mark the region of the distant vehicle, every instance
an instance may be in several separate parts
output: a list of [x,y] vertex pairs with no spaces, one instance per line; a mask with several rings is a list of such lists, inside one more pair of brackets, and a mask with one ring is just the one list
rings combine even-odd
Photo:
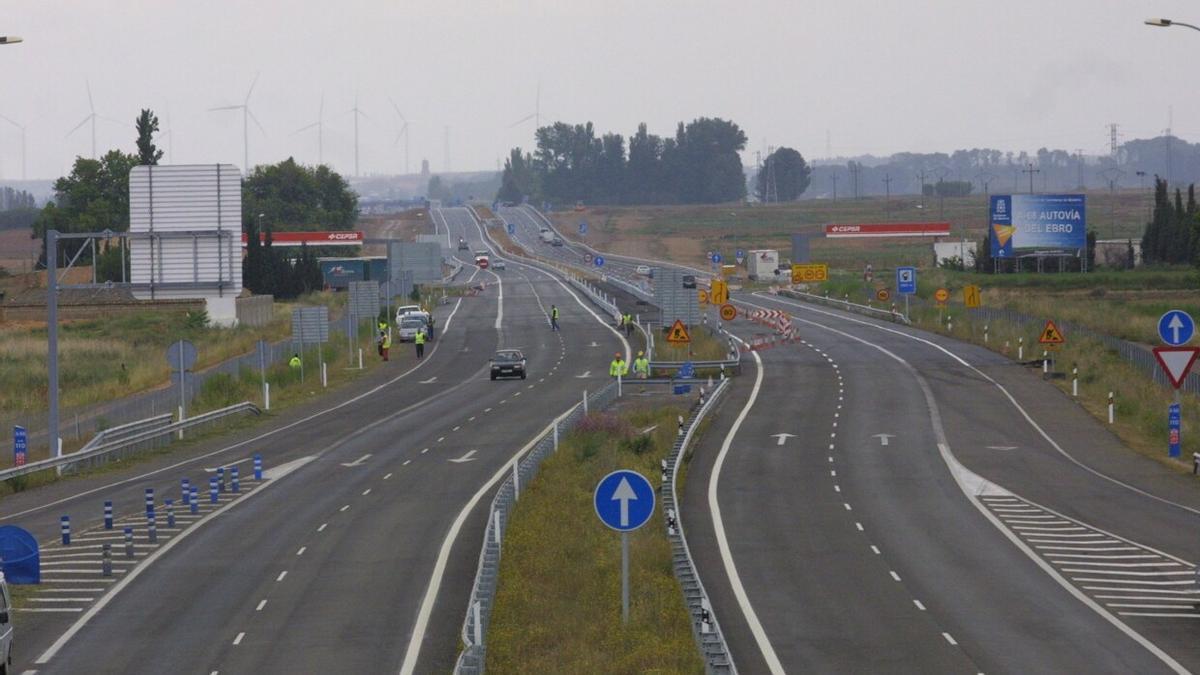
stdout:
[[418,305],[406,305],[398,308],[395,317],[395,322],[398,328],[404,318],[410,316],[416,316],[424,319],[428,328],[427,332],[427,336],[431,341],[433,338],[435,321],[431,313],[424,310]]
[[475,264],[482,269],[485,269],[489,267],[489,253],[486,251],[477,251],[475,254]]
[[547,228],[541,228],[539,232],[539,236],[540,240],[544,243],[551,243],[554,241],[555,237],[552,231]]
[[682,288],[695,289],[696,287],[696,279],[694,275],[682,275]]
[[636,274],[648,277],[652,275],[652,271],[650,267],[646,265],[638,265],[635,270]]
[[402,342],[411,341],[415,340],[416,334],[421,331],[427,332],[428,324],[424,316],[416,314],[410,314],[403,317],[399,323],[397,333],[397,339]]
[[499,259],[493,263],[491,267],[495,271],[502,271],[506,269],[506,264],[504,260]]
[[3,659],[0,663],[0,672],[6,675],[12,672],[12,646],[14,635],[14,628],[12,622],[12,607],[11,598],[7,584],[0,572],[0,655]]
[[490,379],[495,380],[499,377],[519,377],[524,380],[526,376],[526,360],[521,351],[514,349],[502,349],[497,351],[491,360]]
[[466,240],[460,237],[458,241],[458,250],[469,250],[469,246]]
[[584,203],[581,201],[577,201],[574,207],[575,211],[583,211],[584,209]]
[[555,236],[552,241],[552,246],[558,247],[562,247],[564,245],[564,241],[559,237]]

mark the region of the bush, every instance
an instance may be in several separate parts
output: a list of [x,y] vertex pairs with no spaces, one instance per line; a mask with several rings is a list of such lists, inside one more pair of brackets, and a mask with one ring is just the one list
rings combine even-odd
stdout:
[[652,438],[647,434],[639,434],[631,438],[623,440],[620,445],[622,451],[630,452],[636,455],[641,455],[651,451],[655,448]]

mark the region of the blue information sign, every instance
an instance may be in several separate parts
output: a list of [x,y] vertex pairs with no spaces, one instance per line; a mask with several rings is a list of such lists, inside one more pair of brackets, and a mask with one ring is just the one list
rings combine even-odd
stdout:
[[1009,258],[1014,256],[1014,251],[1021,249],[1057,249],[1080,250],[1086,247],[1086,196],[1081,194],[1018,194],[1014,195],[992,195],[990,199],[990,221],[989,238],[992,257]]
[[737,264],[741,264],[745,257],[745,251],[741,249],[737,249],[735,252],[735,256]]
[[638,529],[648,521],[653,512],[655,504],[655,492],[649,481],[637,472],[626,470],[619,470],[606,475],[597,485],[594,495],[594,505],[597,515],[604,524],[615,530],[625,532]]
[[602,267],[605,263],[603,256],[594,256],[593,263],[598,267]]
[[682,379],[693,379],[695,376],[694,364],[690,361],[685,361],[678,370],[678,377]]
[[677,384],[673,386],[673,393],[676,395],[680,395],[689,394],[692,389],[692,384]]
[[27,432],[25,428],[21,426],[13,426],[13,433],[14,466],[21,466],[25,464],[27,459]]
[[584,221],[579,222],[579,234],[586,234],[588,230],[588,224]]
[[722,260],[722,255],[718,252],[714,252],[712,255],[711,260],[713,264],[720,264]]
[[507,228],[508,234],[510,234],[511,235],[515,233],[515,226],[512,222],[507,224]]
[[1185,311],[1172,309],[1163,314],[1158,323],[1158,332],[1161,340],[1171,346],[1182,346],[1191,340],[1195,331],[1195,324],[1193,318]]
[[1168,428],[1169,436],[1169,456],[1173,458],[1179,457],[1181,453],[1181,407],[1179,403],[1174,403],[1169,406]]
[[896,279],[897,293],[904,295],[915,295],[917,287],[917,273],[915,267],[898,267],[896,270]]

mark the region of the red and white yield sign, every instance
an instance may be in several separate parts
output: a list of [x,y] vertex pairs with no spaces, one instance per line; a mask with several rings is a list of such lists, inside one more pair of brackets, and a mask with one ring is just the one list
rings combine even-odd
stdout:
[[1180,388],[1200,353],[1200,347],[1187,347],[1183,346],[1169,347],[1163,346],[1152,349],[1159,364],[1176,390]]

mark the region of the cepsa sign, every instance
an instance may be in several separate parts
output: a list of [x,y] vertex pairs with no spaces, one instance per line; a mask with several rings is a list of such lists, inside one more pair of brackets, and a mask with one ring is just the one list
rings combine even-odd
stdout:
[[[272,246],[298,246],[305,244],[312,246],[363,246],[364,233],[360,231],[318,231],[314,232],[272,232]],[[242,233],[242,247],[247,245],[247,235]],[[260,242],[265,243],[265,234],[260,234]]]
[[951,225],[947,222],[921,223],[916,222],[911,223],[853,224],[831,224],[825,226],[825,236],[832,238],[879,237],[936,237],[949,236]]

